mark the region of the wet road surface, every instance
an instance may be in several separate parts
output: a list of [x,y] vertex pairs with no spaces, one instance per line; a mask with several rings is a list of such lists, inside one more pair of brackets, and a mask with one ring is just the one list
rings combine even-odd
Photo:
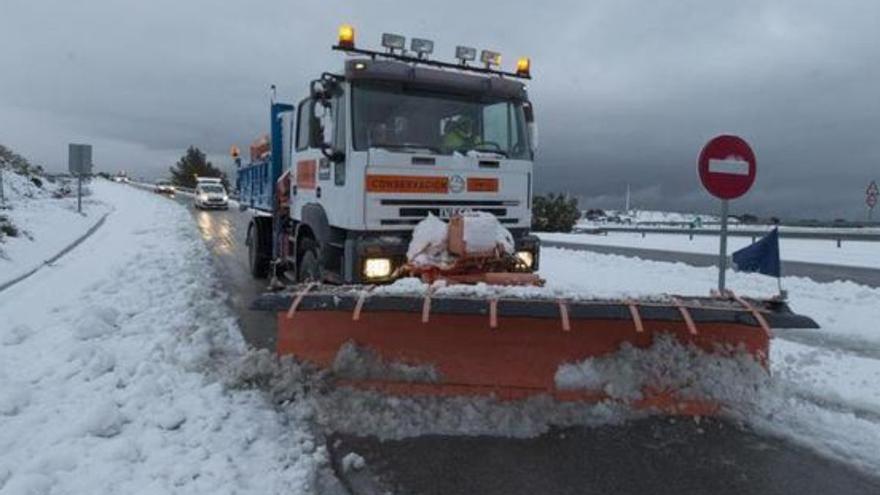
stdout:
[[[641,494],[664,495],[703,494],[729,495],[742,494],[782,495],[789,494],[880,494],[880,482],[806,451],[777,440],[764,438],[716,420],[704,420],[699,424],[690,419],[653,418],[618,426],[561,429],[533,439],[431,436],[405,440],[380,442],[369,438],[336,437],[331,450],[337,460],[352,451],[365,458],[369,474],[382,488],[398,493],[425,495],[458,494],[544,494],[572,495]],[[362,494],[379,492],[366,480],[356,478],[352,493]]]
[[189,208],[204,240],[213,254],[217,271],[224,283],[230,298],[230,302],[239,319],[245,340],[253,347],[269,349],[274,351],[276,339],[276,322],[274,314],[260,311],[253,311],[249,309],[251,302],[260,294],[266,290],[266,280],[255,280],[249,272],[247,247],[245,243],[250,217],[248,213],[240,212],[233,203],[228,210],[199,210],[192,206],[192,197],[182,194],[177,194],[174,199]]
[[[830,494],[880,494],[880,481],[781,440],[763,437],[721,421],[671,420],[667,418],[654,418],[624,425],[557,430],[536,438],[458,437],[431,435],[397,441],[380,441],[374,438],[336,435],[327,442],[336,468],[347,453],[355,451],[367,460],[366,470],[347,472],[336,469],[351,494],[382,494],[389,490],[399,494],[616,494],[776,494],[821,495]],[[227,211],[201,211],[192,207],[190,196],[179,195],[174,199],[187,206],[212,253],[242,327],[245,339],[253,346],[274,349],[276,327],[274,315],[248,310],[250,302],[265,289],[265,281],[256,281],[249,275],[245,242],[249,216],[232,207]]]

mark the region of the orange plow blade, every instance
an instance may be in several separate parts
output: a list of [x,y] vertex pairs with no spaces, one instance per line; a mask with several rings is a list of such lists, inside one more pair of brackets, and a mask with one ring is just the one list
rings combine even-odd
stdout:
[[[817,326],[811,319],[792,313],[784,302],[721,298],[666,298],[656,301],[610,300],[563,301],[554,299],[485,299],[477,297],[382,294],[368,295],[365,291],[342,287],[263,295],[253,307],[278,313],[277,352],[335,371],[355,370],[352,374],[339,373],[340,385],[381,390],[389,394],[458,396],[465,395],[493,395],[502,400],[514,400],[545,393],[559,400],[596,402],[610,399],[604,386],[567,388],[559,385],[560,366],[613,355],[626,346],[635,349],[649,349],[662,334],[685,346],[708,353],[746,353],[766,368],[771,328],[808,328]],[[659,410],[667,413],[701,415],[715,413],[719,404],[700,397],[683,397],[674,389],[645,387],[638,396],[627,401],[635,408]],[[354,351],[365,352],[371,363],[344,364]],[[385,363],[390,372],[383,374],[378,363]]]

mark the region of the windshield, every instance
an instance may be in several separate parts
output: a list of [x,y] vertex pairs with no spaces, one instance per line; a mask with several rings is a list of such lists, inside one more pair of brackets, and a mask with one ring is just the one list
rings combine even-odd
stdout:
[[225,192],[223,187],[216,185],[202,185],[201,187],[202,191],[209,193],[223,193]]
[[471,152],[490,153],[509,158],[530,159],[531,154],[526,135],[522,103],[504,100],[482,100],[478,98],[395,88],[361,86],[353,89],[354,150],[362,151],[372,148],[446,154],[467,154]]

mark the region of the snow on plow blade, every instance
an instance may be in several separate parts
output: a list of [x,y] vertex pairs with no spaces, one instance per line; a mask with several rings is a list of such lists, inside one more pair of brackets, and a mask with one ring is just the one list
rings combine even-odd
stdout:
[[[345,368],[343,355],[361,349],[374,363],[354,368],[354,373],[338,373],[339,384],[403,395],[492,395],[505,401],[546,393],[558,399],[594,402],[610,399],[607,388],[564,388],[558,384],[559,367],[612,355],[624,347],[646,350],[661,336],[672,335],[680,344],[710,354],[745,353],[766,369],[771,328],[817,328],[815,321],[793,313],[783,301],[734,298],[668,297],[649,300],[598,300],[568,301],[534,298],[523,299],[509,298],[489,299],[467,296],[372,294],[358,288],[336,287],[305,290],[301,287],[291,292],[264,294],[254,302],[252,309],[274,311],[278,314],[277,352],[338,372]],[[668,388],[648,388],[628,402],[636,409],[651,409],[673,414],[710,414],[718,410],[717,401],[680,396],[676,390]],[[377,362],[386,364],[387,373],[379,372]]]

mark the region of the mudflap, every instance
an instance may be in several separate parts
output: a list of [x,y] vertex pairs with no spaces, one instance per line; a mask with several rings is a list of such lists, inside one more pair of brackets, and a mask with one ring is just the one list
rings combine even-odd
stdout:
[[[562,401],[599,402],[610,398],[604,389],[561,389],[555,380],[561,365],[611,355],[627,343],[637,348],[649,348],[659,335],[670,335],[683,344],[690,344],[707,353],[747,353],[768,370],[770,328],[817,328],[812,319],[792,313],[784,302],[771,300],[748,300],[734,296],[719,298],[667,297],[654,300],[593,300],[573,301],[534,298],[526,299],[414,294],[374,294],[360,288],[344,287],[325,288],[301,287],[291,292],[264,295],[256,301],[253,308],[278,312],[278,352],[331,370],[338,365],[340,350],[351,345],[367,350],[381,361],[415,369],[429,369],[431,379],[411,379],[405,376],[360,374],[354,377],[339,376],[338,385],[379,390],[390,394],[450,396],[491,395],[501,400],[517,400],[544,393]],[[719,403],[699,397],[684,397],[669,389],[645,389],[639,397],[627,402],[636,409],[648,409],[670,414],[711,415],[719,409]]]

